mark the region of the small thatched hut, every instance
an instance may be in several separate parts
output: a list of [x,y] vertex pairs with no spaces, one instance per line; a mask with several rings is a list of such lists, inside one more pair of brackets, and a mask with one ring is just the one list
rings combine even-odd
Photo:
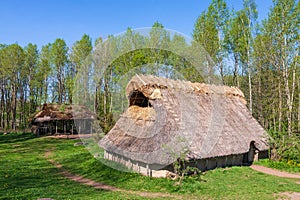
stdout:
[[173,170],[172,165],[178,158],[183,156],[187,164],[198,168],[203,171],[221,167],[246,164],[251,164],[256,157],[267,157],[268,143],[268,137],[265,131],[253,117],[246,107],[246,102],[243,94],[237,87],[219,86],[162,78],[151,76],[135,75],[128,84],[126,90],[129,102],[129,107],[109,133],[99,141],[99,146],[103,147],[105,151],[104,158],[119,162],[136,171],[153,177],[160,170]]
[[[84,132],[86,133],[92,131],[86,129],[90,129],[91,125],[90,124],[97,118],[96,115],[85,107],[84,106],[59,104],[44,104],[41,110],[36,113],[33,117],[31,121],[32,128],[32,132],[38,134],[38,135],[43,134],[76,134],[79,132]],[[76,121],[76,127],[74,119]]]

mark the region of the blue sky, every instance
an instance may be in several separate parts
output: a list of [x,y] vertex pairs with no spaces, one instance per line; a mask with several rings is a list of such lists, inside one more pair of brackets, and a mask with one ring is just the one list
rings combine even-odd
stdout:
[[[185,34],[191,36],[194,24],[198,16],[207,8],[211,1],[207,0],[109,0],[0,0],[0,43],[9,44],[16,42],[22,46],[26,46],[29,42],[36,44],[40,47],[48,43],[53,42],[57,38],[61,38],[65,40],[70,47],[75,41],[80,39],[84,33],[88,34],[94,39],[100,37],[105,38],[110,34],[117,34],[124,31],[129,27],[133,28],[150,27],[156,21],[160,22],[167,28],[175,30]],[[272,4],[272,0],[256,0],[260,20],[266,17]],[[228,7],[238,10],[242,8],[242,0],[227,0]]]

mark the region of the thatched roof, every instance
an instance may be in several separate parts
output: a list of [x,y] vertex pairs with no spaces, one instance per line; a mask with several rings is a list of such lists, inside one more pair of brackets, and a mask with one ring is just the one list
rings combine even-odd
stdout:
[[235,87],[209,85],[202,83],[194,83],[151,76],[136,75],[129,82],[126,89],[126,94],[128,97],[130,106],[117,122],[113,128],[98,144],[107,151],[122,155],[131,159],[150,164],[157,164],[166,165],[175,161],[183,151],[186,153],[186,159],[199,159],[239,154],[248,152],[250,147],[250,143],[254,142],[255,147],[261,151],[268,149],[268,137],[265,131],[253,117],[246,107],[246,102],[242,91]]
[[85,119],[96,119],[96,115],[85,107],[83,106],[76,105],[54,104],[44,104],[41,110],[37,112],[34,116],[32,120],[32,123],[36,123],[49,121],[64,120]]

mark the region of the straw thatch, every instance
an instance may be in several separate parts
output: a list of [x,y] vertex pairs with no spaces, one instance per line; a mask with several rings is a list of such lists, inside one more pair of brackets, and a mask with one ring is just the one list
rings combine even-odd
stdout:
[[154,165],[168,165],[175,161],[184,150],[186,160],[194,160],[242,154],[249,152],[250,144],[254,144],[255,148],[260,151],[264,151],[268,149],[268,137],[265,131],[253,117],[246,107],[246,101],[241,90],[235,87],[209,85],[202,83],[194,83],[151,76],[137,75],[131,79],[126,88],[126,92],[129,102],[129,108],[122,115],[113,128],[98,144],[106,151],[115,155],[120,155],[131,160]]
[[44,104],[41,110],[35,114],[32,120],[33,123],[51,121],[64,120],[85,119],[96,119],[96,115],[92,112],[87,109],[83,106],[74,105],[54,104]]

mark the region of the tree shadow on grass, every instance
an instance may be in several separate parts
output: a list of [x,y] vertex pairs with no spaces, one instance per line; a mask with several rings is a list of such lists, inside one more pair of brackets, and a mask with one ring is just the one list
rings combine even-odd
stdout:
[[7,134],[0,134],[0,144],[2,144],[13,143],[26,141],[37,137],[35,134],[31,133],[9,133]]
[[92,157],[89,153],[83,152],[62,157],[56,161],[64,165],[62,166],[71,173],[86,177],[98,182],[126,189],[139,191],[141,190],[148,191],[150,187],[152,192],[161,192],[161,186],[168,188],[167,192],[173,191],[174,187],[174,181],[167,180],[163,178],[152,178],[140,175],[138,173],[119,171],[108,166],[107,166],[98,160]]

